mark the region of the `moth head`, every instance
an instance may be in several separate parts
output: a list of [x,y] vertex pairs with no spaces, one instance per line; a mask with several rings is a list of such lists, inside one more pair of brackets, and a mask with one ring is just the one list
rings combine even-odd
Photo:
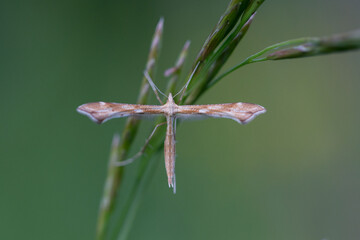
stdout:
[[168,100],[167,99],[167,104],[170,104],[168,103],[173,104],[174,102],[174,101],[173,97],[171,93],[169,93]]

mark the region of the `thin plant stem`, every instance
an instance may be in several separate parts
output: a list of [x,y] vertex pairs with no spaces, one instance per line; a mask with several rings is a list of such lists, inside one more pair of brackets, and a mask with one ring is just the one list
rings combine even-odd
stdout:
[[[250,56],[238,64],[223,73],[210,82],[206,87],[206,89],[210,88],[222,79],[231,73],[240,68],[248,64],[266,61],[269,60],[276,60],[314,56],[338,52],[344,51],[353,50],[360,48],[360,29],[345,33],[331,36],[323,37],[308,37],[289,40],[269,46],[258,52]],[[283,49],[271,53],[269,53],[280,48]],[[265,56],[265,54],[269,54]]]
[[[109,209],[109,205],[111,201],[112,194],[113,188],[112,184],[114,181],[114,174],[108,174],[105,184],[104,189],[104,194],[103,194],[99,210],[98,227],[98,238],[103,237],[102,234],[102,229],[107,223],[108,218],[110,213]],[[109,160],[108,167],[108,172],[113,172],[118,169],[111,164],[114,162],[116,162],[119,157],[119,152],[118,150],[120,142],[120,138],[119,134],[114,134],[111,147]]]
[[301,38],[297,39],[286,41],[269,46],[258,52],[248,57],[240,63],[231,68],[223,73],[217,77],[206,86],[206,89],[210,88],[222,79],[239,68],[251,63],[259,62],[267,60],[266,58],[258,58],[261,56],[270,51],[277,49],[281,47],[285,47],[291,45],[298,44],[302,44],[309,41],[313,41],[312,40],[311,38]]
[[[99,212],[97,227],[97,240],[105,240],[108,229],[110,216],[113,212],[116,202],[116,197],[123,175],[124,167],[109,167],[106,182],[102,199],[106,199],[106,201],[102,201]],[[122,136],[118,145],[117,161],[124,160],[136,135],[140,123],[139,119],[133,118],[129,118],[126,123]],[[146,72],[151,76],[154,71],[160,49],[163,29],[163,24],[164,20],[161,18],[158,23],[154,34],[146,66]],[[137,103],[140,104],[145,104],[147,101],[149,93],[149,85],[145,77],[143,77]]]

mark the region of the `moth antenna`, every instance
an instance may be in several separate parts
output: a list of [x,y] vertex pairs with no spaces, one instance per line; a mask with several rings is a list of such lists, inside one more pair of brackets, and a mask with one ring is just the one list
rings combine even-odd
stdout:
[[145,77],[148,81],[156,96],[158,100],[162,105],[163,103],[160,98],[158,92],[160,93],[167,98],[167,97],[154,83],[151,79],[151,78],[146,70],[145,72],[144,70],[144,75]]
[[195,68],[191,74],[189,79],[185,85],[181,88],[179,92],[174,95],[174,99],[178,94],[182,93],[180,97],[179,101],[180,103],[184,95],[185,91],[186,91],[189,84],[193,77],[193,76],[197,69],[200,63],[201,62],[198,62]]

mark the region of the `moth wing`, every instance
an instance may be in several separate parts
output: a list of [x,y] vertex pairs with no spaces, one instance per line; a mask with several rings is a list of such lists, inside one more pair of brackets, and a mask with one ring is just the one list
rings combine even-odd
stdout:
[[252,120],[258,115],[266,112],[265,108],[259,105],[250,103],[244,103],[241,102],[237,103],[218,104],[206,105],[187,105],[179,106],[181,109],[177,117],[184,118],[212,117],[215,118],[227,118],[232,119],[236,121],[241,124],[246,124]]
[[89,117],[93,121],[99,124],[103,123],[113,118],[118,118],[130,116],[138,116],[155,114],[159,114],[161,113],[158,106],[147,105],[127,104],[118,103],[96,102],[91,103],[87,103],[80,106],[76,109],[79,113]]

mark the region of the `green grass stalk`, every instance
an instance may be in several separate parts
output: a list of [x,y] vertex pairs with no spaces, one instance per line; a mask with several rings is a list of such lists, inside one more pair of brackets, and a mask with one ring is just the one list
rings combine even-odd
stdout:
[[[109,167],[105,186],[102,199],[106,199],[106,201],[102,201],[99,212],[97,227],[97,240],[103,240],[106,238],[106,234],[108,230],[110,217],[113,212],[116,201],[116,197],[122,179],[124,168],[122,167]],[[133,118],[129,118],[126,123],[122,136],[118,145],[117,162],[125,159],[132,143],[135,137],[140,123],[139,119]],[[153,75],[161,45],[161,41],[163,29],[163,24],[164,20],[160,19],[157,25],[153,38],[146,66],[146,70],[151,77]],[[150,87],[145,77],[143,77],[137,102],[139,104],[146,104],[148,98]]]

